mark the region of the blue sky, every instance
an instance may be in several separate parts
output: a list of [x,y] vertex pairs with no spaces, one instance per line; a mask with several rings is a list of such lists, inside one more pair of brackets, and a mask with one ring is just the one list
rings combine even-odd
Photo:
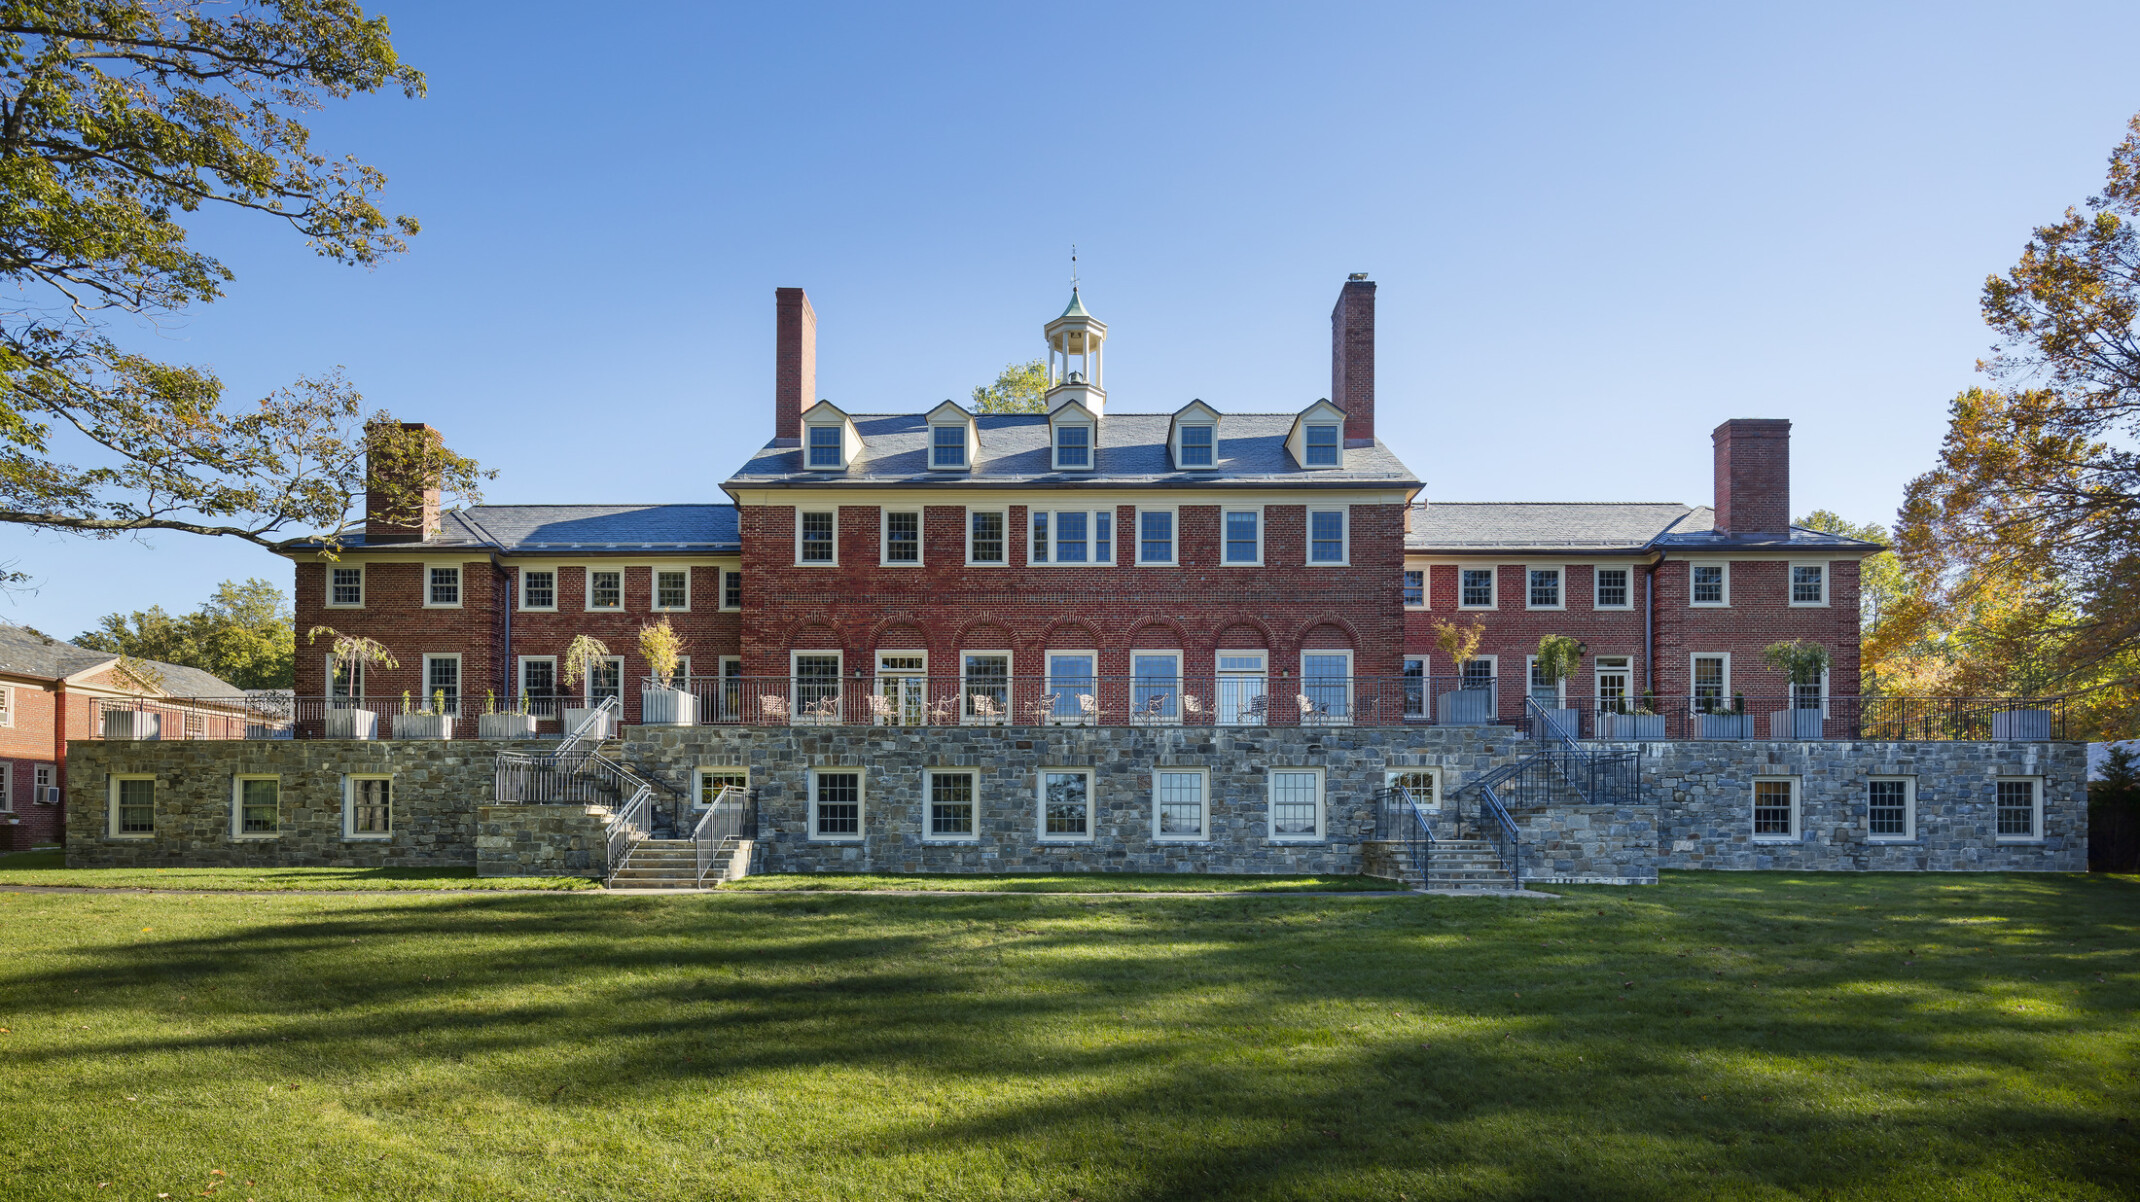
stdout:
[[[374,404],[442,428],[453,446],[500,470],[491,501],[717,501],[719,481],[770,432],[774,287],[806,286],[819,316],[819,392],[853,411],[922,410],[1040,352],[1039,326],[1062,307],[1074,240],[1091,309],[1109,323],[1109,406],[1159,412],[1199,396],[1222,410],[1290,411],[1328,392],[1328,312],[1348,271],[1379,281],[1379,432],[1443,500],[1709,500],[1711,427],[1733,415],[1794,420],[1794,505],[1889,522],[1907,481],[1936,455],[1947,405],[1990,342],[1975,307],[1982,278],[2011,264],[2031,227],[2090,194],[2139,97],[2140,5],[1681,5],[635,5],[625,21],[584,5],[383,2],[399,47],[431,80],[428,98],[368,97],[319,115],[316,140],[387,171],[386,206],[423,220],[409,254],[372,273],[322,263],[286,233],[250,220],[202,214],[192,226],[239,273],[227,299],[138,342],[218,370],[238,401],[340,364]],[[0,553],[40,580],[0,616],[69,637],[112,609],[191,609],[224,577],[290,578],[287,563],[247,547],[173,534],[101,543],[4,531]]]

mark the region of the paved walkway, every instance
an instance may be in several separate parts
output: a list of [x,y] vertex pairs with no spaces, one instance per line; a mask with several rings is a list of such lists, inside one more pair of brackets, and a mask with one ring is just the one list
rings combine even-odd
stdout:
[[157,888],[126,886],[62,886],[0,885],[0,892],[91,894],[123,893],[165,895],[262,897],[269,896],[372,896],[419,895],[609,897],[695,895],[702,896],[799,897],[820,896],[865,897],[1022,897],[1122,899],[1263,898],[1371,899],[1407,896],[1443,896],[1558,900],[1560,895],[1538,891],[1426,890],[1121,892],[982,890],[854,890],[636,889],[632,890],[458,889],[262,890]]

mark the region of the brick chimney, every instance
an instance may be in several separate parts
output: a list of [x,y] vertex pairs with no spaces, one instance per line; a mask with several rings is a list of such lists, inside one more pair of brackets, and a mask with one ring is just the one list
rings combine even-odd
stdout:
[[1734,534],[1787,534],[1790,523],[1789,421],[1781,419],[1731,419],[1713,430],[1715,528]]
[[[419,462],[403,466],[391,452],[379,446],[370,433],[387,427],[376,426],[368,428],[366,513],[364,531],[366,543],[420,542],[439,533],[441,522],[441,497],[436,475],[427,480],[408,478],[423,468]],[[381,480],[394,480],[410,490],[421,484],[420,500],[412,510],[405,496],[403,508],[397,513],[392,500],[380,487]],[[400,423],[400,431],[418,433],[435,446],[442,443],[441,432],[423,423]]]
[[1345,437],[1348,445],[1364,445],[1374,440],[1375,368],[1375,284],[1359,272],[1345,282],[1332,315],[1332,379],[1330,400],[1346,412]]
[[815,401],[815,321],[814,312],[804,290],[798,287],[776,288],[776,419],[775,438],[800,440],[800,413]]

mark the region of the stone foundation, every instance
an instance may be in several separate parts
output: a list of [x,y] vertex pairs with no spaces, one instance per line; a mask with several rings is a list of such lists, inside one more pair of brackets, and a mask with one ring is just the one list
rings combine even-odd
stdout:
[[475,847],[478,875],[486,877],[519,876],[583,876],[599,878],[604,875],[609,812],[606,808],[581,805],[488,804],[477,809]]

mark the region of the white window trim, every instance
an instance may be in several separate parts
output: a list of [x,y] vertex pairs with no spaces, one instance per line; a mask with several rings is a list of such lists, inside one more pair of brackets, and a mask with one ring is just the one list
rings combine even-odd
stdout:
[[[873,654],[873,676],[869,685],[874,696],[883,697],[882,682],[888,679],[920,679],[923,683],[922,705],[925,719],[928,696],[928,652],[924,649],[904,649],[880,647]],[[885,667],[885,660],[891,657],[916,658],[922,662],[918,669]],[[883,715],[876,715],[873,720],[879,725],[891,725]]]
[[[1114,566],[1114,530],[1112,525],[1114,514],[1112,508],[1086,509],[1072,506],[1060,508],[1035,506],[1028,509],[1028,566],[1045,568],[1064,567],[1073,569]],[[1066,513],[1084,514],[1088,522],[1087,538],[1088,558],[1082,561],[1064,562],[1057,558],[1057,537],[1059,516]],[[1048,558],[1035,560],[1032,533],[1034,516],[1045,514],[1048,519]],[[1095,528],[1103,522],[1107,524],[1109,555],[1105,560],[1095,557]]]
[[[1283,766],[1271,768],[1266,774],[1266,834],[1269,841],[1284,843],[1307,843],[1320,842],[1326,839],[1327,816],[1326,771],[1321,767]],[[1276,786],[1278,774],[1311,774],[1315,781],[1315,828],[1312,834],[1281,834],[1275,829]]]
[[[360,707],[365,700],[368,681],[366,665],[361,660],[344,665],[344,671],[350,674],[353,687],[346,699],[352,707]],[[330,705],[339,698],[335,691],[336,664],[333,655],[323,656],[325,691]]]
[[[981,770],[971,767],[944,766],[925,768],[923,772],[920,823],[923,841],[930,843],[978,843],[978,828],[981,811]],[[933,782],[938,776],[962,775],[970,777],[973,783],[969,827],[964,833],[942,834],[934,832],[933,813]]]
[[[797,725],[830,724],[818,719],[807,718],[803,712],[805,707],[800,696],[802,680],[799,674],[799,658],[804,656],[817,657],[830,656],[836,661],[835,684],[840,706],[846,703],[844,692],[846,686],[844,649],[797,649],[790,651],[790,668],[788,676],[788,723]],[[759,721],[759,714],[745,714],[745,721]]]
[[[2045,809],[2044,782],[2042,776],[2024,775],[2001,775],[1995,778],[1991,810],[1991,824],[1995,844],[2007,845],[2018,844],[2039,844],[2045,840]],[[2027,782],[2032,786],[2032,835],[2000,835],[1997,830],[1997,784],[2010,781]]]
[[[152,773],[113,773],[108,780],[108,796],[106,834],[107,838],[117,840],[152,840],[157,837],[156,822],[157,804],[160,800],[160,789],[155,787],[156,775]],[[119,785],[121,781],[146,780],[152,782],[151,815],[151,830],[146,832],[123,832],[119,831],[120,819]]]
[[[1602,691],[1602,684],[1605,677],[1624,675],[1627,679],[1626,701],[1631,706],[1641,704],[1641,696],[1636,687],[1633,655],[1592,656],[1593,686],[1591,692],[1591,705],[1603,712],[1606,703]],[[1623,661],[1621,666],[1609,666],[1602,662],[1609,659]]]
[[[655,612],[689,612],[691,608],[693,571],[688,567],[680,568],[668,568],[655,566],[650,569],[650,611]],[[681,573],[684,579],[684,600],[682,606],[665,606],[660,604],[661,588],[661,577],[663,573]]]
[[[232,779],[230,823],[230,838],[234,841],[272,841],[280,838],[280,774],[265,773],[235,774]],[[270,832],[246,832],[243,828],[243,787],[246,781],[270,780],[277,783],[277,830]]]
[[[829,507],[806,507],[798,505],[794,509],[794,564],[799,567],[818,568],[835,568],[839,566],[840,556],[840,507],[836,505]],[[806,513],[827,513],[831,513],[832,557],[828,561],[807,561],[803,558],[804,518]]]
[[[926,558],[925,511],[921,506],[907,507],[880,507],[880,566],[891,568],[914,568],[923,566]],[[914,515],[916,536],[915,545],[916,558],[910,561],[890,559],[889,520],[895,513]],[[835,555],[837,555],[837,519],[835,525]]]
[[1732,653],[1727,651],[1722,652],[1704,651],[1688,653],[1688,671],[1686,695],[1690,708],[1694,705],[1697,694],[1696,686],[1697,682],[1696,661],[1700,659],[1721,659],[1723,670],[1720,703],[1728,707],[1733,699],[1733,684]]
[[[1063,691],[1054,673],[1054,656],[1087,656],[1092,664],[1092,675],[1088,678],[1096,700],[1098,695],[1100,657],[1095,649],[1056,648],[1045,648],[1041,653],[1044,672],[1043,693],[1054,693]],[[1081,712],[1075,717],[1065,719],[1058,714],[1051,719],[1051,724],[1088,724]],[[1094,714],[1093,721],[1098,719]]]
[[1305,663],[1307,656],[1343,656],[1346,664],[1345,680],[1345,714],[1341,717],[1317,717],[1311,722],[1308,714],[1298,714],[1301,724],[1323,726],[1352,725],[1359,700],[1356,676],[1357,661],[1355,651],[1348,649],[1301,648],[1296,664],[1296,675],[1293,680],[1295,697],[1286,699],[1298,713],[1299,707],[1297,697],[1307,695],[1308,678],[1305,673]]
[[[1150,798],[1151,812],[1150,827],[1154,841],[1169,843],[1188,843],[1208,841],[1212,818],[1212,803],[1209,769],[1198,766],[1162,765],[1154,765]],[[1161,774],[1180,774],[1185,773],[1202,777],[1200,815],[1201,829],[1193,835],[1161,834],[1160,781]]]
[[[1830,565],[1825,561],[1792,561],[1787,564],[1786,588],[1788,605],[1794,608],[1824,608],[1830,605]],[[1798,568],[1817,568],[1820,572],[1820,598],[1816,601],[1805,602],[1796,600],[1795,572]]]
[[[831,843],[860,843],[865,839],[867,815],[868,772],[861,766],[828,765],[808,768],[806,781],[807,805],[808,841]],[[842,774],[851,773],[857,777],[857,830],[851,834],[821,834],[819,830],[818,813],[820,776],[825,773]]]
[[[1098,450],[1097,424],[1081,421],[1051,421],[1050,437],[1051,471],[1087,472],[1095,470]],[[1064,465],[1060,458],[1060,432],[1067,428],[1079,428],[1087,431],[1086,463],[1082,465]]]
[[[1302,422],[1300,444],[1300,466],[1303,471],[1337,470],[1344,466],[1346,448],[1343,423],[1330,421]],[[1329,428],[1335,431],[1335,461],[1327,464],[1312,464],[1308,462],[1312,445],[1309,435],[1311,431],[1318,428]]]
[[[969,506],[964,509],[963,523],[966,567],[999,568],[1010,566],[1011,526],[1008,506]],[[980,513],[995,514],[1000,518],[1002,529],[1002,558],[994,561],[979,561],[974,558],[974,543],[973,516]]]
[[46,790],[56,789],[57,771],[57,764],[50,762],[32,762],[32,804],[58,804],[57,800],[47,796]]
[[[625,657],[621,655],[611,655],[598,658],[596,662],[605,664],[616,663],[619,694],[619,707],[620,713],[630,682],[625,673]],[[597,703],[592,692],[594,673],[590,672],[581,679],[581,697],[584,707],[593,708]]]
[[[1593,609],[1608,612],[1624,612],[1634,609],[1634,572],[1631,566],[1606,564],[1593,566]],[[1627,575],[1626,595],[1627,601],[1620,605],[1607,605],[1599,603],[1600,591],[1600,575],[1606,571],[1621,571]],[[1565,579],[1563,585],[1565,602]]]
[[[1077,766],[1042,766],[1035,772],[1036,807],[1035,814],[1037,839],[1044,843],[1091,843],[1095,841],[1098,809],[1096,791],[1096,775],[1092,768]],[[1051,775],[1077,774],[1085,777],[1086,813],[1086,830],[1084,834],[1071,834],[1049,833],[1046,828],[1047,813],[1046,780]]]
[[[959,689],[958,700],[959,725],[1020,725],[1014,709],[1017,703],[1014,653],[1009,648],[984,648],[962,649],[958,652]],[[967,657],[976,656],[1001,656],[1005,663],[1006,712],[1000,722],[988,723],[970,714]]]
[[[1259,568],[1265,565],[1265,535],[1267,527],[1266,507],[1262,505],[1236,505],[1219,506],[1218,548],[1219,566],[1223,568]],[[1226,519],[1229,514],[1253,512],[1256,517],[1255,557],[1251,562],[1227,559],[1228,540]]]
[[728,603],[728,594],[727,583],[729,575],[742,576],[741,568],[723,568],[717,569],[718,578],[719,600],[718,611],[723,612],[740,612],[742,608],[739,588],[737,604],[732,605]]
[[[818,421],[803,424],[801,447],[804,470],[821,472],[844,471],[849,467],[850,457],[849,440],[845,422]],[[837,464],[821,465],[813,463],[813,432],[820,429],[831,429],[838,432],[839,455]]]
[[[1731,566],[1729,561],[1709,559],[1688,560],[1687,584],[1690,608],[1729,608],[1731,603]],[[1694,600],[1694,572],[1697,567],[1716,567],[1721,569],[1720,592],[1722,600],[1713,602],[1698,601]]]
[[[1408,601],[1401,602],[1404,609],[1414,611],[1425,611],[1431,609],[1431,568],[1427,566],[1414,567],[1406,565],[1400,569],[1404,575],[1416,571],[1421,574],[1421,584],[1420,601],[1415,604]],[[1404,587],[1404,576],[1400,574],[1400,598]]]
[[[368,598],[368,573],[364,564],[330,564],[324,565],[326,590],[323,599],[323,608],[334,609],[363,609]],[[335,601],[335,572],[353,569],[357,574],[359,600],[353,603]]]
[[[1526,564],[1524,570],[1524,609],[1535,612],[1553,612],[1564,611],[1567,607],[1567,572],[1564,565],[1552,564]],[[1555,573],[1557,578],[1556,593],[1558,603],[1551,605],[1537,605],[1532,603],[1532,589],[1531,572],[1548,571]]]
[[[1457,568],[1457,608],[1461,611],[1486,612],[1499,610],[1498,582],[1499,565],[1481,566],[1460,564]],[[1466,571],[1486,571],[1489,579],[1489,603],[1483,605],[1469,604],[1464,601],[1464,581],[1463,576]]]
[[[1206,472],[1216,471],[1220,465],[1219,443],[1216,423],[1207,421],[1177,422],[1173,437],[1172,458],[1175,471]],[[1212,460],[1209,464],[1187,465],[1183,459],[1183,433],[1191,427],[1206,429],[1211,432],[1210,449]]]
[[1398,777],[1422,774],[1429,775],[1431,782],[1432,796],[1422,802],[1415,794],[1414,801],[1419,803],[1422,809],[1438,812],[1441,808],[1445,779],[1445,769],[1439,766],[1400,766],[1387,768],[1385,772],[1385,787],[1396,787]]
[[1488,666],[1487,676],[1495,682],[1494,687],[1496,695],[1493,700],[1497,708],[1502,700],[1498,692],[1505,684],[1498,674],[1498,653],[1475,654],[1468,660],[1453,667],[1453,674],[1460,687],[1464,677],[1463,670],[1466,663],[1483,662]]
[[[1788,844],[1802,841],[1803,827],[1801,778],[1794,775],[1756,775],[1749,780],[1748,810],[1750,838],[1753,843],[1774,844]],[[1762,782],[1784,781],[1790,785],[1790,830],[1788,834],[1752,834],[1753,813],[1758,795],[1758,787]]]
[[[391,842],[399,829],[393,813],[399,790],[394,787],[392,773],[352,773],[344,775],[341,827],[341,836],[344,841],[363,842]],[[356,782],[361,780],[386,780],[388,784],[388,831],[384,833],[367,832],[359,833],[353,830],[355,804]]]
[[[929,469],[933,471],[969,471],[973,468],[974,450],[974,439],[971,425],[964,423],[938,422],[928,425],[929,434],[926,453]],[[936,436],[939,429],[952,429],[958,431],[962,462],[958,464],[937,464],[936,459]]]
[[[1139,505],[1134,508],[1133,531],[1134,544],[1132,548],[1133,562],[1136,566],[1171,567],[1179,566],[1181,550],[1181,531],[1178,506],[1153,506]],[[1144,559],[1143,514],[1160,512],[1169,513],[1171,536],[1169,542],[1170,556],[1166,561]]]
[[[465,571],[461,565],[426,565],[424,569],[423,586],[423,609],[460,609],[465,601]],[[454,574],[456,602],[448,603],[434,602],[433,597],[433,586],[432,573],[448,570]]]
[[419,709],[429,705],[434,688],[431,683],[430,666],[433,661],[452,660],[456,665],[456,689],[451,703],[454,707],[452,713],[457,716],[465,705],[467,698],[466,678],[463,672],[463,653],[422,653],[420,664],[421,695],[415,699]]
[[0,728],[12,728],[15,724],[15,690],[13,686],[0,686]]
[[[1534,686],[1533,681],[1537,655],[1528,653],[1525,657],[1525,667],[1524,696],[1528,699]],[[1564,677],[1555,684],[1556,692],[1557,708],[1566,708],[1568,678]]]
[[692,770],[690,799],[689,804],[692,809],[700,809],[705,793],[706,778],[710,776],[741,776],[744,780],[743,788],[747,794],[750,789],[750,769],[744,765],[731,765],[709,764],[699,766]]
[[16,763],[11,760],[0,759],[0,813],[11,813],[15,811],[13,781]]
[[[1868,842],[1878,844],[1894,844],[1913,843],[1917,841],[1916,776],[1884,774],[1868,777],[1866,835]],[[1904,830],[1902,834],[1873,834],[1870,829],[1869,804],[1871,782],[1898,781],[1904,783]]]
[[[1186,715],[1182,699],[1187,683],[1184,673],[1185,656],[1183,650],[1171,648],[1132,648],[1129,654],[1131,701],[1130,721],[1132,725],[1176,726],[1185,723]],[[1171,699],[1172,714],[1155,719],[1143,718],[1134,699],[1137,686],[1136,664],[1139,658],[1164,657],[1171,658],[1174,665]],[[1207,705],[1215,705],[1215,699],[1204,700]]]
[[[523,565],[517,573],[518,609],[523,612],[558,612],[557,602],[561,592],[559,585],[561,569],[553,566]],[[551,579],[551,604],[546,606],[530,606],[527,601],[527,586],[530,573],[548,573]]]
[[[1351,505],[1309,505],[1304,507],[1303,520],[1303,564],[1312,568],[1350,567],[1350,555]],[[1316,513],[1338,512],[1341,519],[1341,559],[1334,561],[1314,559],[1313,519]]]
[[[552,697],[553,707],[560,696],[555,692],[558,687],[557,664],[558,656],[548,656],[522,655],[516,657],[515,680],[516,696],[527,696],[527,682],[526,671],[528,664],[536,662],[548,662],[552,669]],[[541,717],[549,717],[558,715],[544,715]]]

